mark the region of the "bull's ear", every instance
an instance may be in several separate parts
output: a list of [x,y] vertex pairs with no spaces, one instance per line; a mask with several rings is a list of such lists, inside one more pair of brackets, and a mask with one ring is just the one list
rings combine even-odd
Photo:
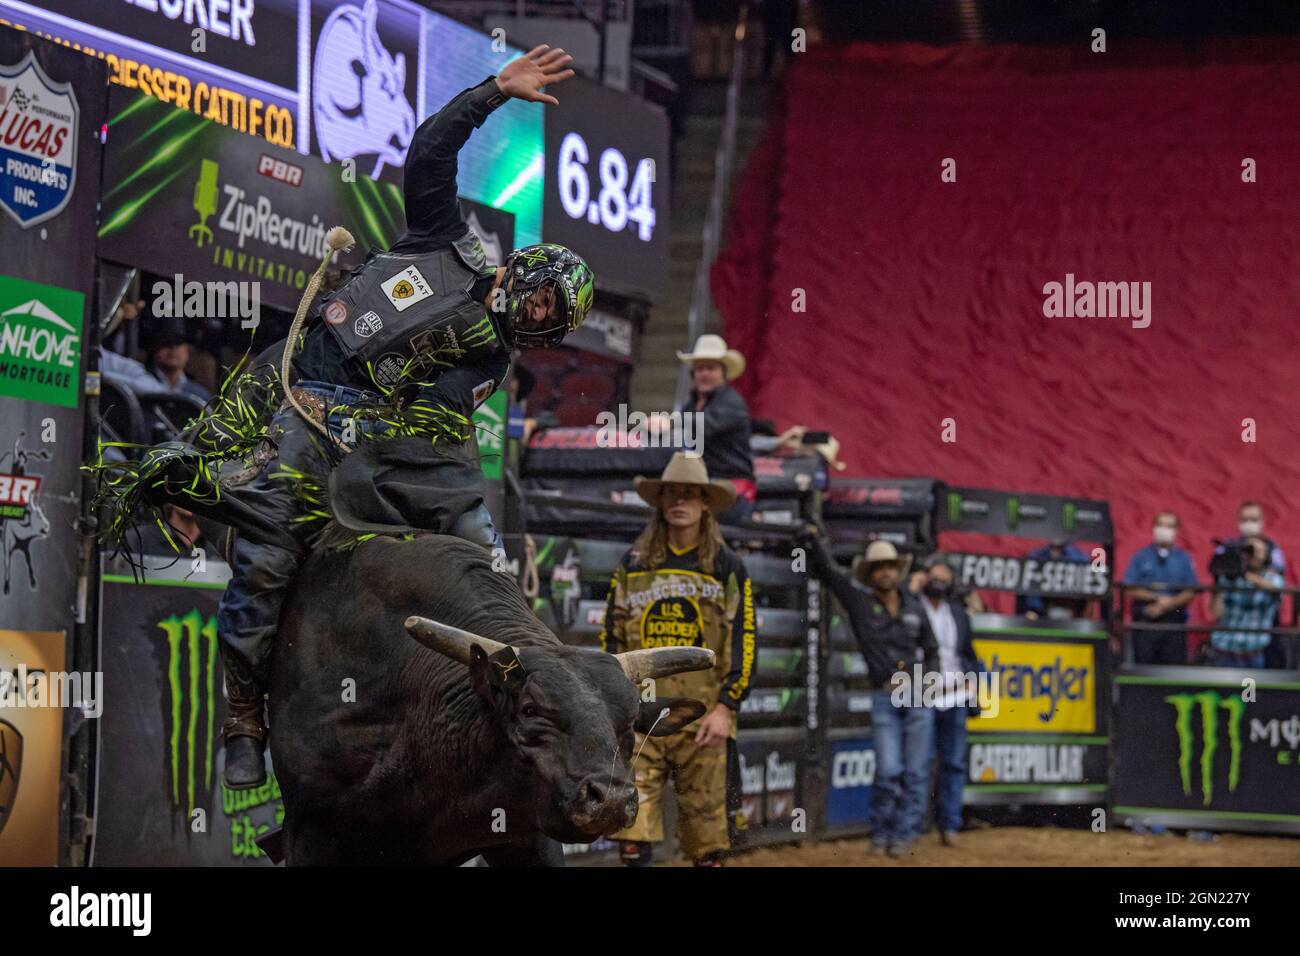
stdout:
[[702,702],[688,698],[667,698],[641,703],[638,715],[634,722],[634,729],[638,732],[654,737],[665,736],[679,731],[684,727],[705,714],[707,708]]
[[471,644],[470,650],[469,672],[472,686],[485,712],[490,715],[497,713],[507,703],[508,692],[496,678],[488,654],[476,644]]

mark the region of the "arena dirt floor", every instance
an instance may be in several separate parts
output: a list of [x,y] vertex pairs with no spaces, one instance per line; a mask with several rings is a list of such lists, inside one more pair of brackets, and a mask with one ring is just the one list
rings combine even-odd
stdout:
[[1195,842],[1181,832],[1160,836],[1142,836],[1126,831],[1099,833],[1078,829],[1003,826],[963,831],[957,848],[941,847],[936,833],[927,834],[915,843],[910,854],[900,859],[871,855],[866,839],[840,840],[751,850],[737,853],[726,865],[768,867],[919,866],[1300,866],[1300,838],[1219,834],[1214,842]]

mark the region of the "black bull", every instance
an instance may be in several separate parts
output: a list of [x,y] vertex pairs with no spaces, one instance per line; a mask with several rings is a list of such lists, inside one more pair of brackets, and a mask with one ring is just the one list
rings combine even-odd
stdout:
[[483,549],[454,538],[431,535],[404,541],[378,537],[349,552],[319,551],[307,560],[283,612],[269,683],[271,750],[286,809],[280,846],[289,864],[457,864],[482,853],[490,864],[562,864],[561,842],[586,842],[631,824],[638,808],[631,765],[634,732],[673,733],[704,713],[702,703],[680,699],[642,702],[642,679],[712,666],[712,653],[697,648],[642,651],[616,656],[563,645],[530,611],[512,576],[494,571]]

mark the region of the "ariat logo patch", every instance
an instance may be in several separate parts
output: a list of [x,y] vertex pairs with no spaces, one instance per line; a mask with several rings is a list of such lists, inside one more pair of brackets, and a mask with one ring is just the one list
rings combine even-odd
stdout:
[[492,380],[487,380],[474,388],[472,395],[474,404],[477,406],[486,400],[492,393],[495,387],[495,382]]
[[362,338],[368,338],[383,329],[383,322],[377,313],[373,311],[368,311],[356,319],[353,328],[356,335]]
[[434,294],[432,290],[416,266],[409,266],[385,281],[381,287],[389,300],[400,313]]
[[348,314],[347,306],[341,301],[333,301],[326,306],[323,312],[323,316],[326,322],[332,325],[339,325],[346,321]]

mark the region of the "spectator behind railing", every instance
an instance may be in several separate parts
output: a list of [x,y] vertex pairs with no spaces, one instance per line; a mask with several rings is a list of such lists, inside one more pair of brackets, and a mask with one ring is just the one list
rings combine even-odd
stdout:
[[1282,548],[1272,540],[1263,535],[1264,517],[1262,506],[1258,502],[1247,500],[1240,505],[1238,511],[1238,529],[1241,536],[1225,540],[1216,548],[1215,555],[1223,554],[1227,550],[1235,546],[1240,546],[1247,538],[1259,536],[1269,547],[1268,563],[1284,576],[1287,568]]
[[[1063,620],[1086,617],[1089,603],[1086,599],[1065,597],[1032,595],[1019,595],[1016,599],[1016,613],[1032,620],[1043,618],[1054,620]],[[1024,558],[1042,563],[1049,561],[1063,561],[1073,563],[1088,563],[1088,557],[1067,539],[1059,538],[1051,541],[1046,545],[1030,551]]]
[[[1169,510],[1156,514],[1152,535],[1154,542],[1135,553],[1125,572],[1123,582],[1132,605],[1131,621],[1144,624],[1185,624],[1188,620],[1188,606],[1195,596],[1198,582],[1190,555],[1174,545],[1180,525],[1177,515]],[[1141,664],[1183,665],[1187,662],[1187,630],[1151,631],[1135,630],[1132,635],[1135,662]]]
[[1271,635],[1265,632],[1233,629],[1262,629],[1271,627],[1280,603],[1283,578],[1275,566],[1269,564],[1270,545],[1263,537],[1249,536],[1245,542],[1249,548],[1243,553],[1244,565],[1236,576],[1220,575],[1216,581],[1217,588],[1213,600],[1213,611],[1219,627],[1211,633],[1210,646],[1206,650],[1206,663],[1215,666],[1263,668],[1265,664],[1265,649],[1270,645]]
[[187,377],[185,370],[191,358],[191,346],[182,323],[171,319],[156,330],[150,341],[148,359],[145,366],[156,381],[155,391],[163,391],[190,395],[202,402],[207,402],[212,395],[205,387]]

